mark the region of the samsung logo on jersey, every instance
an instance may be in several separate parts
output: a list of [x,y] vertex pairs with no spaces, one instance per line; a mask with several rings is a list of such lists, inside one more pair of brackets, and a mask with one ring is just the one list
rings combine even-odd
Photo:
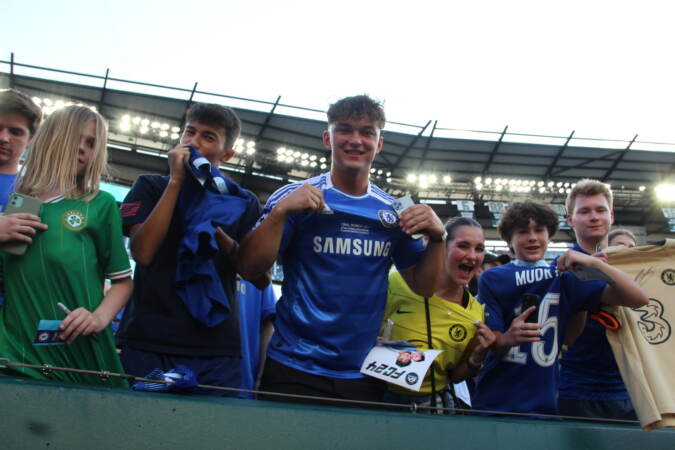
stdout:
[[367,239],[334,237],[327,237],[315,236],[313,240],[313,249],[316,253],[337,254],[344,255],[388,257],[391,249],[391,242],[387,242]]
[[548,267],[539,267],[515,273],[516,282],[516,286],[521,286],[527,284],[531,284],[542,280],[549,279],[553,279],[557,274],[557,272],[553,273]]

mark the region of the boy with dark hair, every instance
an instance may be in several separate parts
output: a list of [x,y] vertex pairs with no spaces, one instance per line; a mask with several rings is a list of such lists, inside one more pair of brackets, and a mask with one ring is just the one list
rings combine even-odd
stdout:
[[[13,190],[21,156],[34,135],[42,119],[42,111],[28,96],[19,91],[11,89],[0,90],[0,213],[5,210],[9,197]],[[41,223],[39,217],[31,214],[20,213],[0,217],[0,242],[13,240],[31,243],[37,229],[46,229],[46,225]]]
[[[622,378],[613,353],[605,334],[605,327],[591,316],[581,321],[582,331],[573,344],[563,351],[561,362],[560,387],[558,405],[561,414],[574,416],[621,419],[636,419],[635,412]],[[608,246],[608,234],[614,220],[612,192],[604,182],[584,178],[573,187],[566,200],[567,221],[574,230],[577,241],[572,249],[587,254],[593,254]]]
[[[124,231],[131,239],[131,252],[137,263],[134,290],[119,327],[118,343],[122,348],[121,358],[126,372],[143,377],[156,368],[167,371],[180,364],[188,366],[196,373],[201,384],[235,387],[240,386],[240,341],[235,286],[236,241],[241,240],[254,224],[260,213],[259,203],[254,195],[226,179],[220,179],[226,190],[209,194],[186,167],[186,162],[195,158],[206,159],[210,165],[209,170],[221,177],[217,169],[220,162],[229,160],[233,155],[233,147],[240,131],[240,121],[232,110],[216,104],[195,104],[189,109],[180,143],[168,153],[170,176],[143,175],[138,178],[122,205]],[[224,303],[206,303],[203,293],[213,294],[210,290],[195,293],[178,282],[191,261],[178,255],[188,244],[194,213],[198,213],[202,225],[219,224],[209,233],[216,250],[206,258],[205,264],[213,270],[216,294],[224,294]],[[263,273],[257,282],[262,287],[268,282]],[[223,395],[223,391],[208,391],[209,395]],[[208,204],[197,203],[208,200]]]
[[[285,278],[275,320],[275,333],[270,344],[261,389],[292,394],[359,400],[382,400],[384,384],[372,378],[366,378],[359,371],[365,356],[375,343],[383,315],[387,292],[387,275],[392,259],[410,287],[421,295],[432,296],[443,259],[446,234],[442,223],[428,205],[415,205],[407,209],[398,218],[392,206],[394,198],[369,182],[370,167],[384,144],[381,132],[385,119],[381,105],[363,94],[338,101],[328,109],[328,128],[323,134],[323,145],[331,151],[331,170],[314,178],[282,187],[270,197],[255,230],[242,242],[238,268],[245,279],[267,271],[278,256],[282,257]],[[411,235],[424,230],[429,236],[429,244],[425,250],[421,239],[413,240]]]
[[[500,235],[508,244],[516,259],[508,264],[497,267],[483,273],[479,282],[478,300],[485,305],[487,326],[496,334],[495,346],[477,380],[476,391],[472,398],[475,409],[538,414],[556,414],[557,379],[558,375],[557,358],[570,318],[579,311],[597,308],[598,302],[636,307],[647,304],[647,295],[626,275],[598,259],[571,249],[550,265],[543,259],[550,239],[557,230],[558,217],[549,207],[532,202],[518,202],[510,205],[502,216],[499,226]],[[601,282],[583,283],[568,271],[580,265],[599,269],[615,281],[610,285]],[[539,306],[531,306],[523,310],[523,303],[532,301]],[[532,315],[537,319],[532,321],[526,320]]]

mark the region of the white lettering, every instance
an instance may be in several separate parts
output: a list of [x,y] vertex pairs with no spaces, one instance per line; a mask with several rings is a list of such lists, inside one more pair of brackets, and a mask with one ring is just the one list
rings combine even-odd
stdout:
[[351,238],[342,238],[338,237],[337,239],[336,248],[336,253],[339,254],[351,254]]
[[315,236],[313,240],[313,249],[315,253],[317,253],[321,252],[322,247],[321,238],[320,236]]

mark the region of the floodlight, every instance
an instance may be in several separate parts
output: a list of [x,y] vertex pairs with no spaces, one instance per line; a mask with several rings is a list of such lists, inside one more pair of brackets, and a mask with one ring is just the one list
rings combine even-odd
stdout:
[[281,153],[280,152],[277,156],[277,161],[282,162],[284,162],[285,158],[285,156]]
[[158,128],[160,127],[160,123],[155,121],[156,122],[152,122],[151,127],[152,128]]
[[561,187],[561,188],[558,189],[558,192],[562,194],[563,193],[565,192],[565,189]]
[[[537,184],[538,187],[543,187],[545,183],[543,181],[539,181]],[[541,193],[541,190],[540,191]]]
[[483,189],[483,185],[481,184],[476,184],[475,187],[477,190],[481,190]]
[[251,155],[255,153],[256,151],[257,150],[253,147],[250,147],[246,149],[246,153],[247,155]]
[[48,98],[44,98],[43,101],[43,103],[47,106],[51,106],[52,104],[52,100]]
[[303,167],[308,165],[309,163],[306,159],[302,159],[300,163]]
[[421,176],[420,178],[419,185],[420,188],[425,189],[429,186],[427,181],[425,180],[427,179],[422,180]]
[[675,200],[675,185],[667,183],[663,183],[658,185],[654,188],[657,198],[661,201],[665,202],[669,202]]
[[129,131],[130,127],[129,123],[124,121],[119,124],[119,129],[124,132]]
[[127,114],[123,116],[122,119],[123,122],[129,122],[130,120],[130,116]]
[[317,160],[317,156],[315,155],[310,155],[309,159],[311,160],[309,161],[315,161]]
[[641,192],[645,191],[646,187],[644,185],[640,185],[642,186],[638,186],[640,187],[638,188],[640,192]]
[[327,164],[321,164],[320,168],[323,170],[324,168],[325,170],[327,166],[325,165]]
[[477,177],[475,177],[473,181],[474,181],[475,184],[480,184],[482,182],[482,178],[479,176]]
[[285,147],[281,147],[277,149],[277,154],[280,155],[284,155],[286,151]]
[[443,183],[446,184],[450,184],[452,180],[450,176],[449,175],[445,175],[443,178]]
[[172,133],[171,135],[171,139],[178,139],[180,135],[177,133]]
[[36,105],[40,106],[42,102],[42,99],[38,97],[33,97],[32,100]]
[[179,133],[180,131],[180,127],[176,126],[175,126],[171,128],[171,131],[174,133]]
[[415,183],[417,180],[417,176],[413,173],[407,174],[406,181],[410,183]]
[[377,173],[378,175],[382,175],[383,171],[382,169],[378,169]]
[[496,191],[502,191],[503,187],[500,183],[499,186],[498,184],[495,188]]
[[166,137],[168,136],[168,132],[163,130],[159,133],[160,138],[161,137]]
[[150,122],[149,119],[142,119],[141,121],[141,125],[146,127],[148,126]]
[[149,130],[147,126],[141,126],[139,130],[140,134],[144,134],[148,132]]
[[387,177],[386,180],[387,183],[391,183],[392,182],[392,178],[391,177]]
[[485,179],[485,184],[490,185],[492,182],[493,181],[491,177],[490,179],[489,177]]
[[325,163],[326,162],[326,158],[325,157],[321,157],[319,161],[322,163]]
[[132,119],[132,123],[136,125],[140,124],[141,120],[141,118],[137,116]]
[[373,174],[377,171],[376,170],[375,168],[371,168],[370,171],[371,174]]
[[318,166],[317,165],[316,161],[312,161],[311,163],[310,161],[310,167],[314,168],[314,167]]
[[391,177],[391,172],[387,172],[386,175],[387,177]]
[[539,187],[538,191],[539,193],[543,193],[547,190],[543,187]]
[[308,159],[309,155],[306,153],[302,153],[301,158],[302,156],[303,161],[304,160]]

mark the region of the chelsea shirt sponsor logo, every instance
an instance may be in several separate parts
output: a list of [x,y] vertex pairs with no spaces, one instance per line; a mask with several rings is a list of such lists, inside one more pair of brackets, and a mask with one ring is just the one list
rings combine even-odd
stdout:
[[83,229],[86,225],[87,221],[85,214],[80,211],[76,210],[70,210],[65,212],[62,216],[62,222],[64,226],[72,231],[79,231]]
[[368,239],[333,237],[327,237],[315,236],[313,239],[313,249],[315,253],[363,256],[368,256],[389,257],[391,248],[391,242]]
[[378,210],[378,216],[383,226],[387,228],[395,228],[398,224],[398,217],[394,211],[390,210]]

